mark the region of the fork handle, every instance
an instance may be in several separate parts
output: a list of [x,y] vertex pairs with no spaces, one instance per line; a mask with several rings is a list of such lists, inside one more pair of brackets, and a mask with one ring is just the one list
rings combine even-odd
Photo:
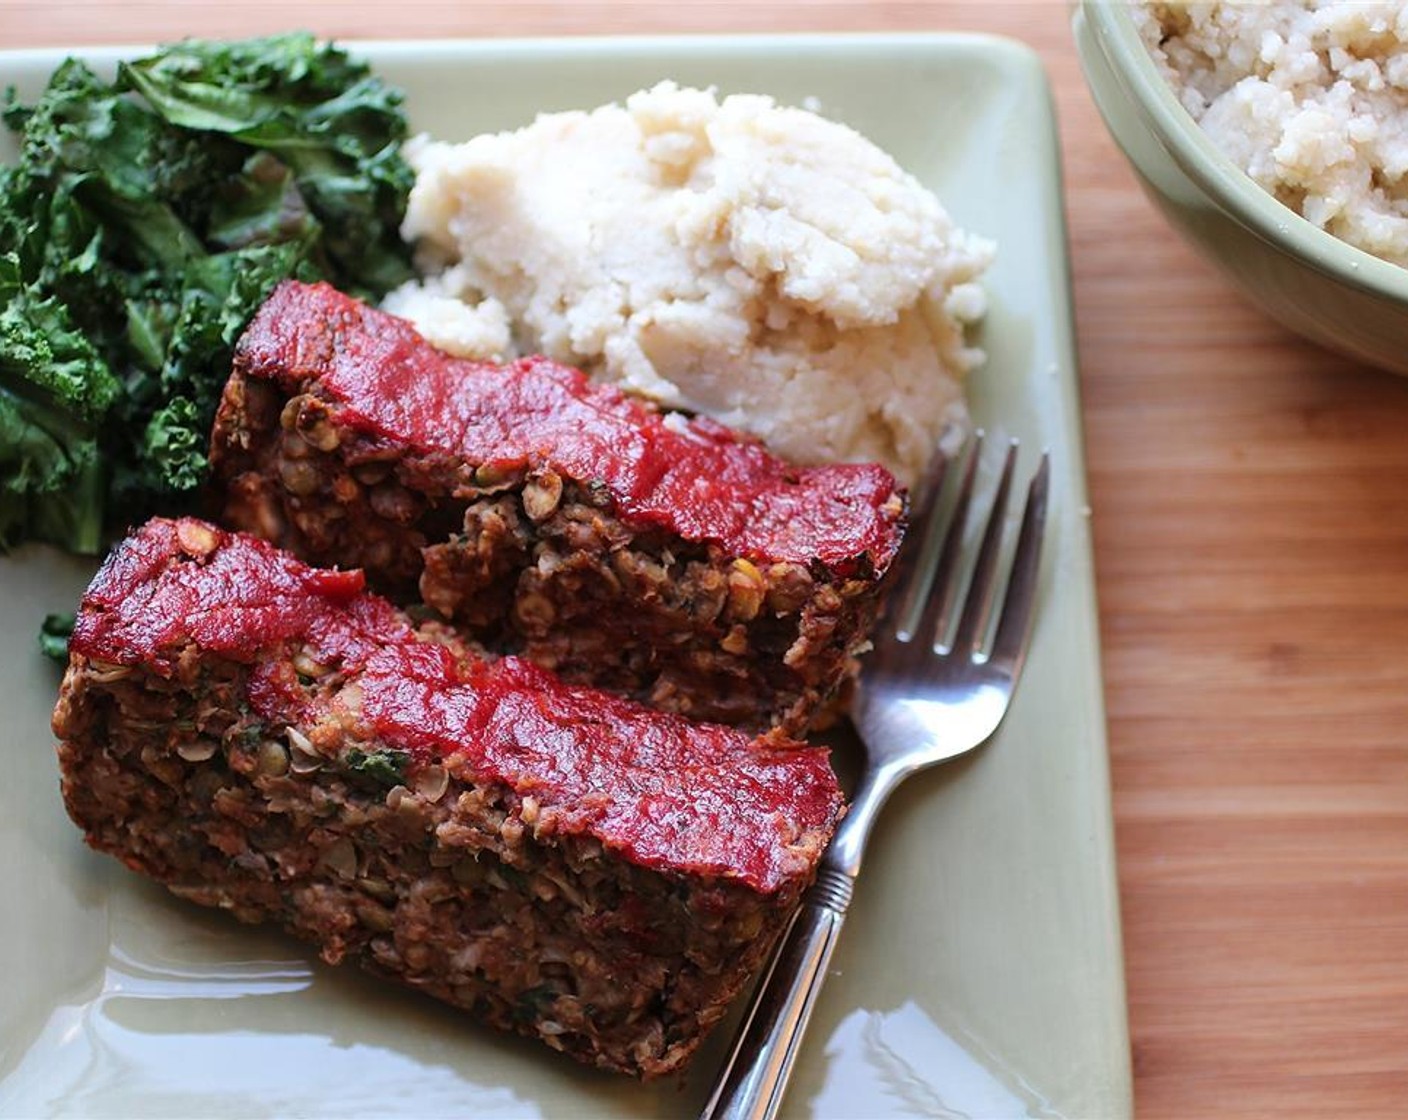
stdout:
[[855,883],[851,876],[830,867],[823,867],[792,923],[752,1001],[752,1006],[734,1041],[731,1055],[701,1116],[701,1120],[771,1120],[776,1116],[846,914]]

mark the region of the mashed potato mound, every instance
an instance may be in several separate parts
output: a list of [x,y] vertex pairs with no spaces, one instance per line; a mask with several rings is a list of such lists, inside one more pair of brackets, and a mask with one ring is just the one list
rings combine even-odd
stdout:
[[1265,0],[1239,3],[1142,3],[1133,10],[1145,43],[1190,114],[1233,161],[1276,198],[1334,236],[1395,264],[1408,265],[1408,3],[1371,0]]
[[670,407],[705,413],[762,438],[774,450],[797,461],[878,460],[912,480],[939,440],[960,439],[967,423],[961,379],[983,356],[964,342],[963,325],[984,313],[983,293],[973,282],[991,260],[992,246],[955,228],[936,198],[881,150],[849,128],[757,95],[728,96],[663,83],[616,106],[546,115],[520,131],[480,136],[460,145],[414,140],[407,153],[418,174],[402,232],[415,241],[431,276],[390,294],[385,307],[409,318],[438,346],[464,355],[500,358],[538,351]]

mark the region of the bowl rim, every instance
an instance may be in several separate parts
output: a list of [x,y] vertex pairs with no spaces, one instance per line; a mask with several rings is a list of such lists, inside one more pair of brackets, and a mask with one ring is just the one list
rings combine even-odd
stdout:
[[1192,117],[1158,69],[1128,9],[1140,0],[1082,0],[1082,7],[1092,21],[1103,49],[1157,132],[1165,148],[1183,172],[1227,210],[1234,219],[1267,242],[1346,285],[1399,302],[1408,302],[1408,268],[1386,261],[1323,230],[1266,191],[1217,146]]

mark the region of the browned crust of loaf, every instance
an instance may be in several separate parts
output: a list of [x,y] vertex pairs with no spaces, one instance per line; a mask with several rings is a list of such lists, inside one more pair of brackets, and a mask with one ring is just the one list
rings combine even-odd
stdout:
[[65,678],[54,717],[66,807],[91,844],[193,901],[223,909],[246,922],[271,921],[317,945],[329,964],[349,960],[469,1011],[490,1026],[520,1033],[600,1068],[652,1079],[682,1068],[769,951],[806,885],[798,880],[770,897],[729,882],[667,876],[615,859],[590,837],[535,838],[533,800],[474,782],[454,757],[410,771],[392,788],[350,768],[336,721],[302,729],[261,724],[240,715],[246,667],[207,656],[179,658],[176,678],[75,658]]
[[802,735],[852,675],[879,604],[880,581],[869,571],[838,579],[819,565],[760,564],[656,531],[636,531],[614,515],[609,496],[586,484],[531,468],[507,471],[458,463],[339,428],[315,391],[287,398],[271,383],[247,379],[237,371],[227,387],[213,438],[212,458],[225,485],[225,516],[234,526],[264,536],[312,563],[363,567],[378,588],[403,600],[417,596],[487,644],[521,653],[570,681],[612,688],[665,711],[753,728],[778,727],[788,735]]

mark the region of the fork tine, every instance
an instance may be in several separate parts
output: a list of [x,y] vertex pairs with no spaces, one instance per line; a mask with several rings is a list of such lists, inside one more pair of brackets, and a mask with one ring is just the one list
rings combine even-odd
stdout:
[[1032,618],[1048,500],[1050,467],[1049,454],[1043,453],[1041,462],[1030,483],[1021,526],[1013,557],[1011,573],[989,662],[1004,667],[1015,677],[1022,665]]
[[946,629],[952,592],[960,560],[963,532],[971,499],[977,464],[981,456],[983,433],[979,432],[975,435],[956,501],[946,529],[941,550],[929,588],[923,610],[909,637],[920,637],[938,646]]
[[[889,578],[894,592],[884,614],[894,631],[903,632],[905,622],[914,612],[923,580],[916,578],[920,558],[925,552],[933,526],[933,515],[951,460],[950,455],[937,450],[926,465],[923,476],[911,492],[914,499],[911,509],[908,530]],[[909,633],[902,633],[902,639],[907,640]]]
[[952,647],[955,652],[975,653],[981,646],[991,614],[1000,548],[1005,526],[1004,522],[1019,443],[1014,439],[1010,443],[972,574],[968,591]]

